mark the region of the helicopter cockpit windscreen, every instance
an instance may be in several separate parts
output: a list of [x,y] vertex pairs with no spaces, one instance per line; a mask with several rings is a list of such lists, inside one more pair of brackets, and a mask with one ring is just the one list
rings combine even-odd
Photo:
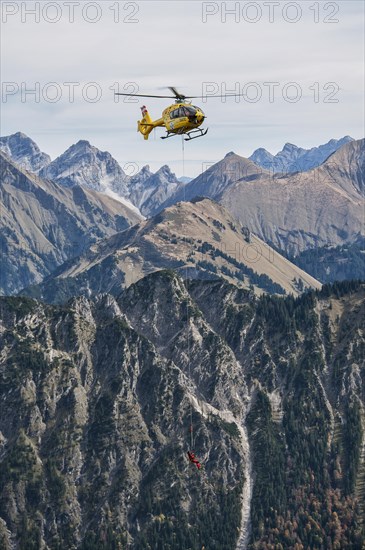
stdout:
[[196,114],[196,108],[195,108],[191,106],[185,106],[182,108],[184,112],[184,116],[188,116],[188,117],[197,115]]

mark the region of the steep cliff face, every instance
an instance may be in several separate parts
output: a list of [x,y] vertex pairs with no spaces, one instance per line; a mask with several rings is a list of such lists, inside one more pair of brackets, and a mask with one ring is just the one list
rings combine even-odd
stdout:
[[[218,346],[218,336],[198,319],[198,330],[193,320],[187,330],[206,359],[201,373],[209,384],[201,395],[197,383],[198,373],[190,374],[186,358],[183,365],[179,360],[188,352],[184,348],[170,358],[134,329],[113,298],[105,296],[93,303],[80,298],[63,309],[49,308],[27,300],[2,299],[2,398],[1,432],[2,452],[1,508],[3,545],[10,548],[16,539],[20,548],[115,548],[128,542],[131,548],[156,548],[200,548],[210,536],[213,549],[234,547],[241,520],[241,498],[247,455],[237,425],[220,417],[218,406],[232,407],[241,413],[243,405],[231,388],[238,368],[231,351],[226,346]],[[176,328],[185,324],[185,303],[190,301],[181,281],[166,275],[155,284],[167,292],[165,307],[176,307]],[[202,473],[187,461],[186,453],[190,446],[190,413],[194,423],[194,443],[206,465]],[[220,357],[210,362],[208,352],[212,339]],[[148,299],[139,288],[140,300]]]
[[[256,297],[223,281],[184,281],[171,271],[152,273],[123,292],[118,299],[104,294],[92,300],[79,298],[62,307],[47,306],[25,298],[1,298],[0,363],[2,413],[0,419],[1,468],[0,537],[3,548],[49,548],[162,550],[254,548],[360,548],[365,539],[360,520],[364,511],[364,383],[364,286],[348,282],[297,298]],[[185,459],[190,446],[190,423],[193,427],[193,447],[205,467],[200,472]]]
[[349,293],[352,283],[337,284],[323,289],[318,296],[307,294],[296,300],[264,297],[254,306],[244,291],[216,283],[201,285],[194,281],[190,286],[190,293],[214,330],[221,334],[234,352],[243,369],[250,395],[250,409],[245,419],[252,451],[253,469],[255,477],[251,507],[251,542],[249,549],[266,549],[277,543],[279,548],[361,548],[365,541],[362,520],[365,508],[364,459],[365,428],[364,399],[365,370],[364,357],[364,287]]

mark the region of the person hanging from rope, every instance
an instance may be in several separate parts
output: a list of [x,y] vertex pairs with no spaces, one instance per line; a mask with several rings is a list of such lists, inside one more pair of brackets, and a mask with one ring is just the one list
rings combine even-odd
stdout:
[[196,459],[195,454],[195,453],[191,451],[187,451],[188,457],[190,462],[196,465],[197,469],[199,469],[200,470],[202,466],[198,460]]
[[[196,465],[197,469],[200,470],[202,466],[195,456],[195,453],[191,450],[192,451],[187,451],[188,458],[191,463]],[[193,427],[192,420],[192,406],[190,409],[190,425],[189,429],[190,435],[190,449],[193,449],[194,443]]]

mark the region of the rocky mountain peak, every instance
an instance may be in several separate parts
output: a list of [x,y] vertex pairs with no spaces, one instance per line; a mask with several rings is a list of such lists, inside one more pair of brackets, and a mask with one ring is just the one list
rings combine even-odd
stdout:
[[152,173],[150,169],[150,165],[146,164],[148,165],[144,165],[140,171],[139,174],[146,174],[151,175]]
[[50,156],[42,152],[38,146],[33,140],[20,131],[8,136],[0,137],[0,149],[10,158],[22,168],[32,172],[37,173],[45,166],[51,162]]
[[257,149],[256,149],[255,153],[258,154],[263,155],[267,155],[272,156],[271,153],[264,148],[259,148]]
[[293,152],[298,150],[300,148],[294,144],[288,142],[284,144],[283,151],[288,152]]
[[142,169],[139,173],[132,177],[129,183],[129,198],[140,210],[143,215],[150,216],[154,214],[160,209],[160,205],[179,188],[183,187],[183,185],[172,171],[168,165],[164,165],[155,173],[151,173],[148,167]]
[[264,148],[260,148],[255,151],[253,155],[251,155],[250,160],[254,162],[255,164],[264,168],[270,170],[274,156],[268,151]]
[[71,147],[77,147],[82,148],[80,147],[86,148],[90,148],[95,149],[90,143],[88,140],[83,140],[81,139],[75,144]]
[[113,195],[113,193],[122,197],[128,197],[128,178],[118,163],[109,152],[99,150],[99,149],[86,140],[80,140],[72,145],[61,155],[40,172],[40,175],[68,187],[79,185],[98,191]]
[[9,136],[7,136],[16,140],[23,139],[24,139],[32,141],[27,135],[20,131],[19,131]]
[[107,153],[99,150],[94,146],[87,140],[80,140],[73,144],[64,152],[65,157],[71,158],[72,156],[79,155],[89,155],[97,158],[98,157],[106,155]]
[[81,156],[81,160],[84,155],[92,156],[96,160],[106,156],[111,156],[108,152],[104,152],[100,150],[94,146],[87,140],[80,140],[72,145],[61,155],[55,159],[54,163],[62,161],[63,162],[68,162],[72,159],[76,157]]
[[155,174],[155,176],[162,176],[167,182],[168,183],[172,183],[176,185],[178,182],[178,180],[175,174],[176,173],[173,173],[168,165],[163,165]]

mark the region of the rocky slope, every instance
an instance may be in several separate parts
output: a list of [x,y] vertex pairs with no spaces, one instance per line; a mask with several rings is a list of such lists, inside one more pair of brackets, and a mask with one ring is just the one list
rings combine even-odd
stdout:
[[34,141],[24,134],[20,132],[18,132],[9,136],[4,136],[0,137],[0,150],[3,152],[9,157],[21,168],[37,174],[42,168],[51,162],[51,157],[45,153],[42,152]]
[[308,150],[289,143],[285,144],[282,150],[275,155],[273,155],[263,148],[256,149],[249,159],[266,170],[276,173],[277,172],[285,173],[306,171],[319,166],[333,153],[345,144],[354,140],[350,136],[346,136],[340,139],[331,139],[328,143],[312,148]]
[[66,263],[38,286],[29,288],[24,291],[28,295],[53,303],[59,303],[75,295],[83,294],[87,296],[101,292],[108,292],[118,295],[121,290],[152,272],[160,269],[169,268],[179,271],[190,278],[226,278],[244,288],[251,288],[257,292],[286,293],[298,294],[306,288],[320,288],[320,283],[288,261],[251,233],[218,204],[208,199],[186,203],[179,203],[165,210],[156,216],[120,233],[116,234],[93,245],[85,254]]
[[213,198],[225,206],[233,215],[263,240],[272,244],[291,255],[295,255],[303,250],[328,245],[340,245],[355,241],[359,236],[364,234],[364,219],[365,139],[347,143],[328,158],[326,162],[319,167],[309,171],[295,174],[273,175],[249,160],[232,153],[185,186],[185,190],[174,194],[164,205],[172,204],[178,200],[190,200],[197,196],[207,196]]
[[[364,286],[346,283],[298,298],[255,298],[253,294],[222,281],[194,281],[185,286],[181,278],[167,271],[151,274],[128,288],[118,300],[105,294],[93,300],[79,298],[62,307],[49,307],[25,298],[0,298],[0,385],[2,412],[0,419],[1,471],[0,486],[0,544],[3,549],[73,548],[84,550],[126,548],[133,550],[202,550],[293,548],[361,548],[365,538],[361,522],[364,505],[364,360]],[[194,450],[205,467],[200,472],[186,460],[192,422]]]
[[66,260],[79,254],[98,239],[111,235],[117,231],[125,229],[141,220],[141,216],[129,208],[107,196],[78,186],[68,189],[51,182],[44,180],[21,169],[0,152],[0,205],[1,209],[0,232],[2,260],[0,293],[15,293],[25,286],[36,283],[52,272],[55,268]]

